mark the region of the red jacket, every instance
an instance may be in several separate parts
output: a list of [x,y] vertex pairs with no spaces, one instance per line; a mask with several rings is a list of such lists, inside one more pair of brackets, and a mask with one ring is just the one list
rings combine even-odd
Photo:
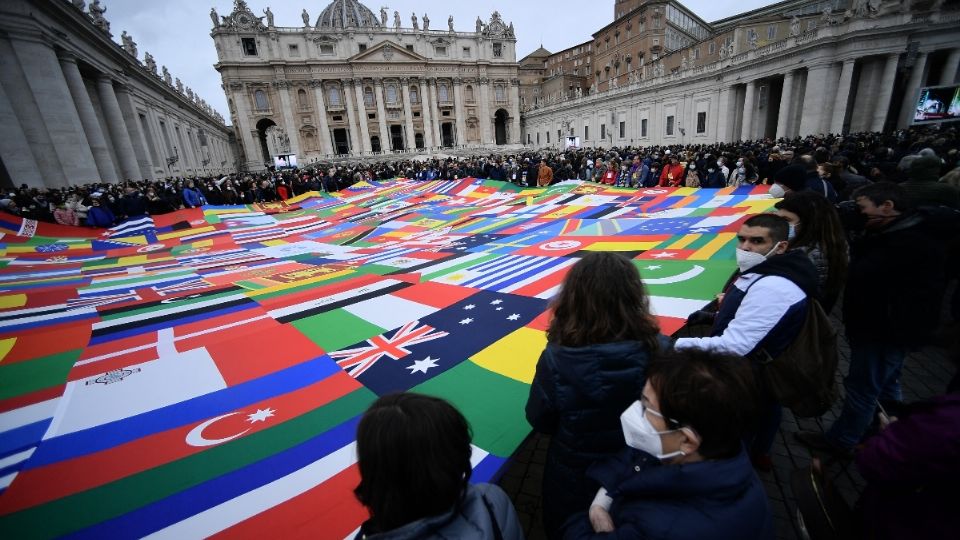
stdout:
[[604,173],[601,179],[601,183],[610,185],[614,185],[616,182],[618,174],[618,171],[613,169],[607,169]]
[[675,165],[669,163],[664,165],[661,172],[659,186],[664,187],[671,187],[682,186],[684,166],[679,163]]

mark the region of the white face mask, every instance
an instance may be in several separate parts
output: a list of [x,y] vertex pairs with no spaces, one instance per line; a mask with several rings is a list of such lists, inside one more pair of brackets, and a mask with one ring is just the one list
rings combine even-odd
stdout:
[[696,169],[696,165],[695,164],[691,164],[689,168],[691,169],[689,170],[694,170]]
[[718,160],[716,163],[717,163],[717,166],[722,168],[723,166],[723,162]]
[[770,195],[775,198],[783,198],[786,192],[783,187],[779,184],[775,183],[769,190]]
[[788,241],[792,240],[796,235],[796,227],[793,223],[788,223]]
[[[686,454],[680,450],[666,454],[663,453],[662,442],[660,435],[670,433],[677,430],[657,431],[647,418],[644,412],[644,408],[640,401],[635,401],[621,414],[621,424],[626,444],[632,448],[642,451],[662,460]],[[660,415],[655,411],[648,409],[653,414]]]
[[776,250],[779,243],[777,243],[765,254],[744,250],[740,248],[736,248],[736,260],[741,273],[745,273],[752,268],[763,262]]

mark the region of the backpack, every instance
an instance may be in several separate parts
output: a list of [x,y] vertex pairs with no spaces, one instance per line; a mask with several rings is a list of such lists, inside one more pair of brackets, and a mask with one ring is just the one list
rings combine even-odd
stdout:
[[772,393],[783,406],[790,408],[797,418],[818,417],[830,410],[838,395],[835,377],[839,362],[837,332],[819,302],[808,296],[808,308],[804,322],[797,336],[784,352],[773,359],[763,348],[758,351],[761,376]]

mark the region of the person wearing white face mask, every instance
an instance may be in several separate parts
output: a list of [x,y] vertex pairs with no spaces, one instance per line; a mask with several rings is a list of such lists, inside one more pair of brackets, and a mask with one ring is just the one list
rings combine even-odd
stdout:
[[627,447],[615,456],[591,466],[586,475],[602,485],[587,513],[581,513],[567,521],[564,538],[590,538],[606,534],[616,538],[674,539],[769,539],[774,534],[770,509],[762,485],[751,467],[742,443],[743,436],[755,417],[755,386],[751,369],[745,359],[693,350],[659,357],[650,364],[646,384],[639,399],[621,415],[621,423]]
[[[818,278],[816,268],[807,256],[800,250],[788,250],[788,222],[782,217],[772,214],[758,214],[746,220],[739,230],[736,257],[740,274],[725,291],[708,337],[678,339],[675,344],[677,351],[693,348],[746,357],[762,357],[764,352],[775,359],[792,343],[802,328],[809,305],[808,298],[818,298]],[[770,465],[769,453],[780,422],[781,406],[766,389],[761,389],[764,412],[760,426],[752,441],[750,452],[758,468],[766,471]]]

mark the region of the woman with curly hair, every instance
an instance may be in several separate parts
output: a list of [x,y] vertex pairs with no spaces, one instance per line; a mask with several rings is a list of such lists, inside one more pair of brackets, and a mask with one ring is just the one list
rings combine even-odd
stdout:
[[668,346],[649,307],[648,297],[637,269],[629,259],[612,252],[595,252],[588,255],[571,268],[552,306],[553,312],[547,335],[548,344],[539,359],[526,408],[527,419],[536,430],[552,436],[545,466],[542,488],[544,523],[549,538],[557,537],[562,524],[571,515],[588,507],[598,486],[583,474],[590,464],[619,450],[625,444],[619,420],[620,413],[633,401],[644,386],[646,367],[653,353]]
[[776,213],[787,220],[791,228],[788,249],[802,249],[815,265],[818,271],[820,300],[825,312],[830,313],[836,302],[846,280],[849,254],[845,233],[836,208],[821,193],[810,191],[788,193],[787,197],[775,204]]

